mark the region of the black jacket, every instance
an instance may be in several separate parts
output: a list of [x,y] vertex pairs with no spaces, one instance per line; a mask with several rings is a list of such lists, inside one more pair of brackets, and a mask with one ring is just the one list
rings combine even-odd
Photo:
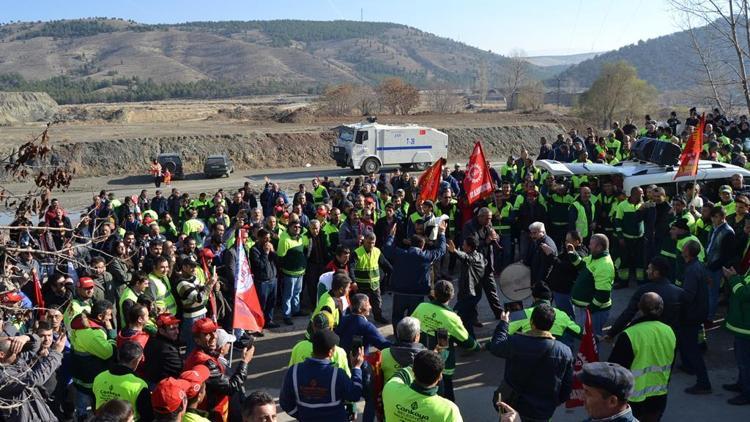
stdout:
[[[531,285],[546,280],[551,269],[558,252],[555,243],[549,236],[546,235],[538,241],[532,241],[527,252],[524,262],[531,270]],[[548,255],[544,253],[540,246],[542,243],[546,244],[552,249],[552,253]]]
[[276,259],[276,256],[275,252],[265,253],[260,244],[255,244],[250,250],[250,264],[254,278],[258,281],[266,281],[274,279],[277,277],[277,271],[275,263]]
[[183,360],[179,352],[179,341],[172,341],[158,334],[148,341],[144,350],[144,372],[146,375],[146,381],[150,383],[156,383],[162,379],[170,376],[178,379],[183,369]]
[[620,333],[631,324],[638,311],[638,304],[642,295],[648,292],[655,292],[663,299],[664,305],[664,310],[659,320],[676,330],[680,324],[684,293],[683,289],[673,284],[668,279],[664,278],[656,281],[649,281],[638,288],[631,297],[627,307],[620,315],[612,326],[609,335],[613,337]]
[[[570,254],[563,251],[559,255],[554,257],[551,271],[549,273],[547,279],[550,289],[554,292],[565,294],[570,294],[575,281],[577,278],[579,270],[570,260]],[[588,255],[588,251],[586,247],[582,245],[576,249],[577,254],[582,258]]]
[[695,259],[685,266],[684,279],[681,287],[684,291],[682,313],[682,325],[696,325],[705,321],[708,316],[708,285],[710,276],[705,267],[698,259]]
[[556,407],[568,399],[572,390],[573,372],[573,356],[570,348],[553,338],[531,335],[527,333],[520,333],[508,336],[508,322],[499,321],[488,348],[492,354],[506,359],[504,379],[520,396],[515,408],[523,418],[550,419],[555,411]]

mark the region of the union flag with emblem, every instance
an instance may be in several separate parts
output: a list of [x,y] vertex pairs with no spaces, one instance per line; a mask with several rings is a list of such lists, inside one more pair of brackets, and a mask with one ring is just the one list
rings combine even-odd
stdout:
[[574,364],[574,376],[572,389],[570,397],[566,402],[565,407],[570,408],[580,407],[584,405],[583,398],[584,392],[583,385],[578,376],[582,370],[584,364],[599,361],[598,352],[594,335],[590,311],[586,308],[586,318],[584,326],[584,334],[582,338],[578,353],[576,356]]
[[253,332],[261,332],[264,324],[264,317],[257,294],[253,278],[243,245],[244,241],[244,236],[240,235],[237,244],[237,262],[235,270],[235,286],[236,290],[233,309],[234,313],[233,318],[233,328],[237,328],[247,330]]
[[463,182],[464,191],[466,192],[468,204],[472,204],[478,200],[491,195],[494,191],[495,187],[489,170],[489,166],[482,148],[481,141],[477,141],[472,152]]

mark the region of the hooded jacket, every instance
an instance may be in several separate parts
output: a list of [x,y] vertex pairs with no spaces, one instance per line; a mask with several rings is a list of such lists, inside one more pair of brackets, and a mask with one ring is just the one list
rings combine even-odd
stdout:
[[399,342],[386,349],[381,352],[381,367],[383,374],[383,380],[385,384],[397,371],[403,368],[410,367],[413,363],[415,356],[421,351],[426,350],[425,346],[418,342],[414,343],[404,342]]

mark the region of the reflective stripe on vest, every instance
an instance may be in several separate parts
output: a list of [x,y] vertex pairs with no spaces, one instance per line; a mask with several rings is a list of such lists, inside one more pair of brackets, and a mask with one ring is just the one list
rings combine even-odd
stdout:
[[643,321],[635,324],[624,330],[631,342],[634,358],[630,369],[635,379],[635,385],[629,401],[634,402],[641,402],[651,396],[666,395],[670,376],[676,344],[675,334],[669,326],[657,321]]
[[373,246],[369,254],[362,245],[355,250],[356,264],[353,270],[354,274],[354,282],[360,283],[377,285],[380,279],[379,264],[379,260],[381,252],[379,249]]

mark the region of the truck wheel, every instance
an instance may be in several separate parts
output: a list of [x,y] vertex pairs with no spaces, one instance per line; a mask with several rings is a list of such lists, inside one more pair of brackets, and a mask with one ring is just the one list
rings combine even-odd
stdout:
[[378,172],[380,166],[377,160],[373,158],[370,158],[365,160],[363,164],[361,165],[361,169],[364,174],[373,174]]
[[415,169],[419,171],[423,171],[428,168],[429,164],[430,163],[415,163],[414,166]]

